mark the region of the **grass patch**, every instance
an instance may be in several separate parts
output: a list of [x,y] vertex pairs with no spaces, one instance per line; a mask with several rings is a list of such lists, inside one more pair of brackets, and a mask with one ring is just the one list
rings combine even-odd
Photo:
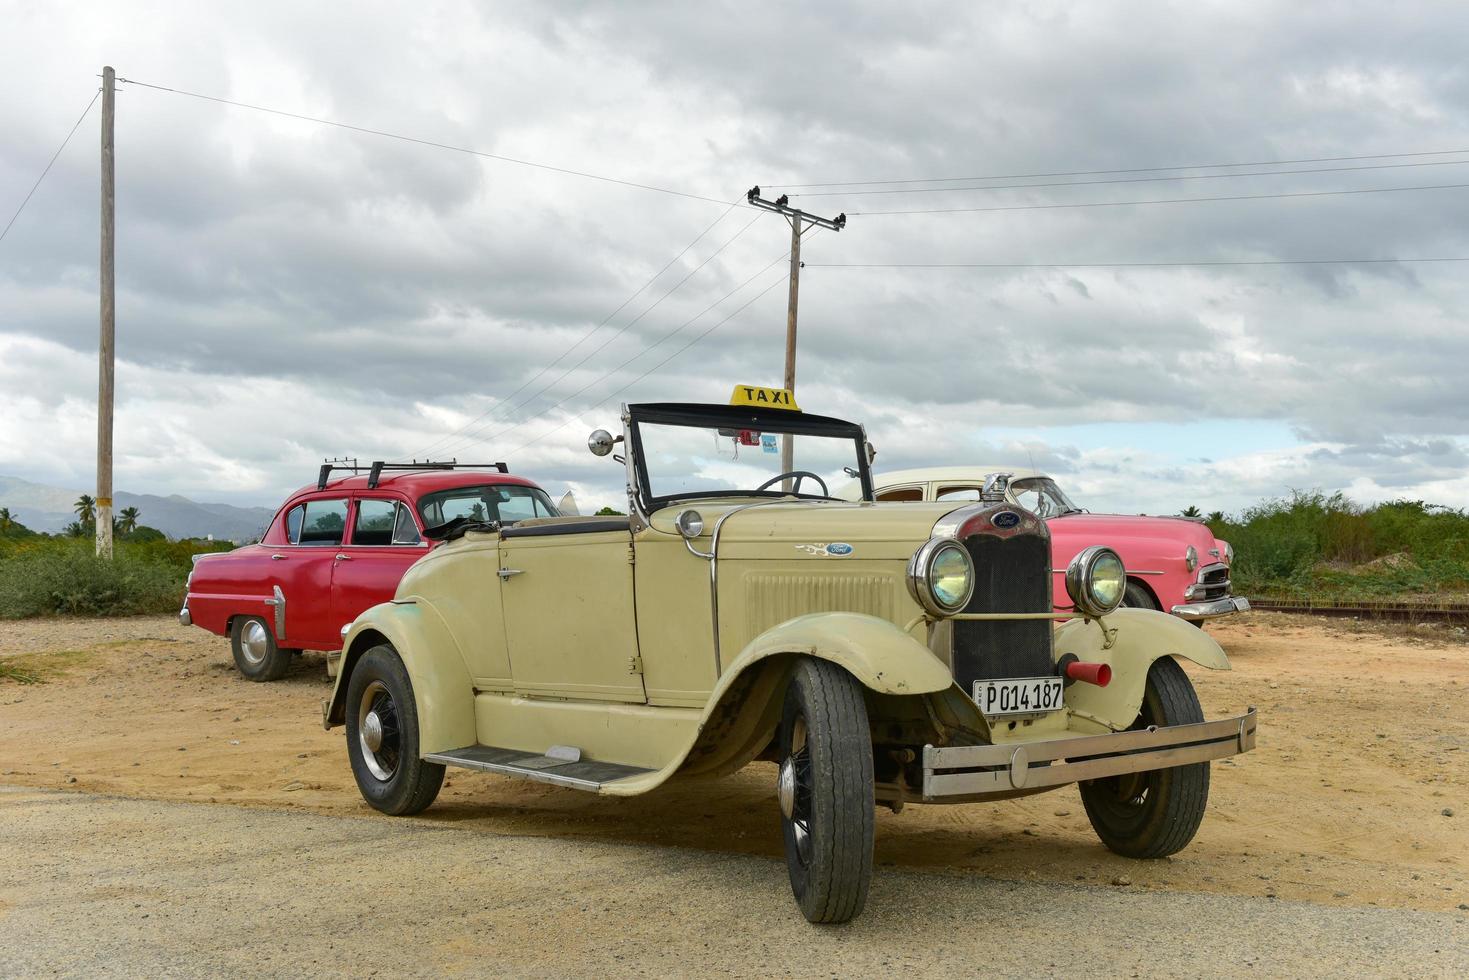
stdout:
[[0,681],[12,681],[16,683],[29,685],[39,683],[43,680],[40,675],[8,661],[0,661]]
[[65,650],[25,654],[0,659],[0,681],[8,681],[28,685],[39,684],[63,676],[72,669],[82,666],[94,659],[95,650]]

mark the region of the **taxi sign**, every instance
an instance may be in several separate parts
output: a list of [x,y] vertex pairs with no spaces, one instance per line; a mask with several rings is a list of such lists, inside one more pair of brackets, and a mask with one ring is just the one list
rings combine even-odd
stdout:
[[737,406],[772,408],[793,411],[800,411],[790,390],[741,385],[736,385],[730,399],[730,405]]

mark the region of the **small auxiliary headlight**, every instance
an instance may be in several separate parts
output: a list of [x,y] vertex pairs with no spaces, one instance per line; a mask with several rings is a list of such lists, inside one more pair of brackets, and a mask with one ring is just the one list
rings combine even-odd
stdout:
[[910,560],[907,572],[907,583],[910,593],[917,603],[929,613],[936,616],[949,616],[961,611],[968,603],[972,595],[975,582],[973,565],[968,552],[958,541],[945,538],[934,538],[925,543]]
[[675,520],[675,525],[679,533],[687,539],[695,538],[701,535],[705,526],[702,517],[696,510],[685,510],[678,514]]
[[1084,549],[1073,558],[1066,571],[1066,587],[1076,609],[1087,617],[1094,618],[1106,615],[1116,610],[1124,598],[1127,584],[1125,566],[1115,551],[1104,546],[1095,545]]
[[1235,553],[1232,545],[1227,542],[1223,542],[1225,563],[1232,565],[1234,560]]

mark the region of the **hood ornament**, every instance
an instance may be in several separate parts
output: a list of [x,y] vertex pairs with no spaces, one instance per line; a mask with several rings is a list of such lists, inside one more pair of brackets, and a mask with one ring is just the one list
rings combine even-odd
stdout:
[[1002,503],[1007,500],[1008,486],[1012,477],[1012,473],[991,473],[986,475],[980,495],[981,501],[991,503]]

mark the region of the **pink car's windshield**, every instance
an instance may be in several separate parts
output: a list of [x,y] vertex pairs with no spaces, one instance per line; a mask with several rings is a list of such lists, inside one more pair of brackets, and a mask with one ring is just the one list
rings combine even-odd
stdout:
[[1011,496],[1019,504],[1044,519],[1077,512],[1081,510],[1065,496],[1053,480],[1047,477],[1034,477],[1015,480],[1010,483]]

